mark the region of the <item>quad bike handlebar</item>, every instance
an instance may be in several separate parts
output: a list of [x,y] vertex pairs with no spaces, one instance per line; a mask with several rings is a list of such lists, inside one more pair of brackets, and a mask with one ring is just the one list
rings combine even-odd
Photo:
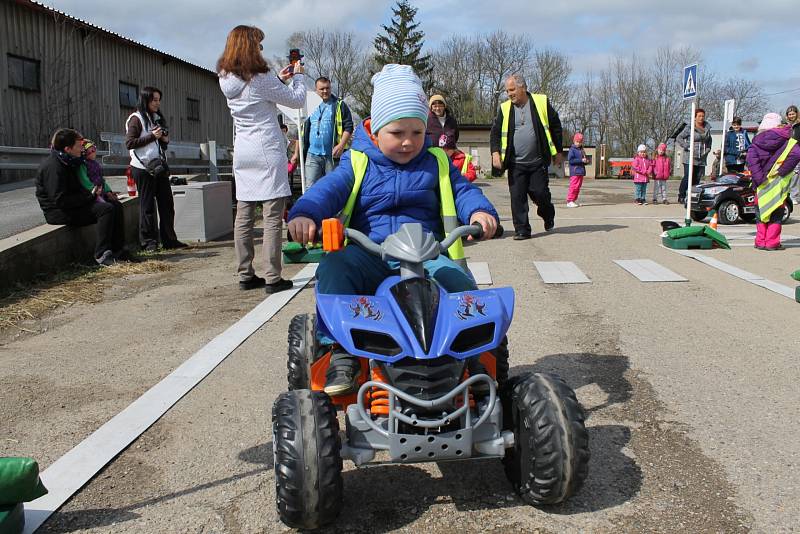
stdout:
[[[457,228],[438,244],[440,253],[445,253],[458,238],[466,236],[471,236],[479,240],[483,235],[483,231],[482,226],[478,223],[474,223],[470,225],[464,225]],[[344,228],[344,235],[347,239],[352,241],[368,251],[379,257],[383,257],[384,253],[383,247],[373,241],[366,235],[359,231],[349,228]]]

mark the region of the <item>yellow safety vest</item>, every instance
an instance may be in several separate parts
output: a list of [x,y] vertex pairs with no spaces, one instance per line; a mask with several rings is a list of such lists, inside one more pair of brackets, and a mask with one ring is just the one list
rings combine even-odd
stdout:
[[[439,190],[441,201],[441,214],[445,235],[449,235],[459,225],[449,172],[450,166],[450,160],[442,149],[430,146],[427,151],[436,157],[439,171]],[[350,154],[355,181],[349,197],[340,215],[344,227],[348,227],[357,197],[366,172],[369,160],[368,156],[363,152],[351,149]],[[460,238],[448,248],[448,256],[466,271],[467,265],[462,242]]]
[[798,141],[792,137],[783,151],[767,175],[765,180],[761,185],[757,186],[757,191],[759,215],[762,222],[767,223],[772,213],[783,205],[789,193],[792,172],[784,176],[779,176],[778,171]]
[[465,157],[463,165],[462,164],[461,174],[465,176],[468,171],[468,167],[470,162],[471,162],[472,156],[470,155],[466,155],[465,153]]
[[[532,99],[542,126],[543,125],[551,156],[555,156],[557,151],[553,142],[549,126],[549,121],[547,111],[547,96],[542,94],[535,94],[527,93]],[[508,144],[510,113],[512,102],[510,99],[501,104],[502,121],[501,136],[501,148],[500,152],[501,158],[501,162],[505,160]]]

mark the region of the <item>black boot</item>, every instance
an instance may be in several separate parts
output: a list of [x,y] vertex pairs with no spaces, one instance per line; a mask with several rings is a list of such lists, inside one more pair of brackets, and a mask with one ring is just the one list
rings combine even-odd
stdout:
[[330,361],[330,365],[326,373],[326,381],[324,389],[325,393],[331,396],[336,396],[356,393],[358,384],[357,380],[359,376],[361,368],[359,358],[353,356],[345,352],[338,346],[333,349]]

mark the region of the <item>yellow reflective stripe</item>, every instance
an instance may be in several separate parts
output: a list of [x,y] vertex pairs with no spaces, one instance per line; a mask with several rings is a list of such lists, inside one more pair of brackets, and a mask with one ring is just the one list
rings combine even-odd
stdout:
[[465,176],[468,171],[468,167],[472,157],[471,155],[465,155],[464,163],[463,163],[461,171],[461,174]]
[[[334,144],[338,144],[341,140],[344,132],[343,127],[342,109],[343,101],[338,99],[335,121],[336,121],[336,138]],[[345,149],[349,148],[351,144],[351,140],[348,140]]]
[[768,222],[771,215],[775,210],[782,206],[789,191],[792,171],[785,176],[779,176],[778,171],[785,161],[791,151],[798,142],[792,137],[785,148],[772,167],[763,183],[757,187],[758,205],[760,218],[762,222]]
[[[441,213],[444,227],[445,237],[457,227],[458,223],[456,208],[449,172],[450,166],[450,161],[446,154],[441,148],[431,147],[427,150],[436,157],[439,171],[439,186],[441,202]],[[463,260],[465,256],[462,242],[460,238],[448,249],[448,254],[452,260],[456,261]]]
[[510,99],[501,104],[502,121],[501,134],[501,149],[500,151],[501,161],[505,160],[508,143],[508,139],[510,115],[510,110],[512,103]]
[[551,156],[556,156],[557,151],[552,140],[552,137],[549,126],[549,120],[547,112],[547,96],[543,94],[533,94],[532,96],[534,104],[537,110],[537,113],[544,128]]
[[369,159],[365,153],[355,150],[350,150],[351,164],[354,175],[354,184],[345,206],[340,215],[344,228],[348,227],[357,197],[367,169]]

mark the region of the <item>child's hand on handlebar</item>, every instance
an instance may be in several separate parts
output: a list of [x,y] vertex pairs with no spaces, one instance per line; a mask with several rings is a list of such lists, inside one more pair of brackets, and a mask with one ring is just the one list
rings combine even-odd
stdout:
[[317,227],[314,221],[306,217],[297,217],[288,222],[288,229],[294,241],[302,245],[313,244],[316,240]]
[[[479,223],[483,229],[483,235],[480,240],[491,239],[497,230],[497,221],[494,216],[486,212],[476,211],[470,218],[470,224]],[[467,239],[472,240],[471,236]]]

